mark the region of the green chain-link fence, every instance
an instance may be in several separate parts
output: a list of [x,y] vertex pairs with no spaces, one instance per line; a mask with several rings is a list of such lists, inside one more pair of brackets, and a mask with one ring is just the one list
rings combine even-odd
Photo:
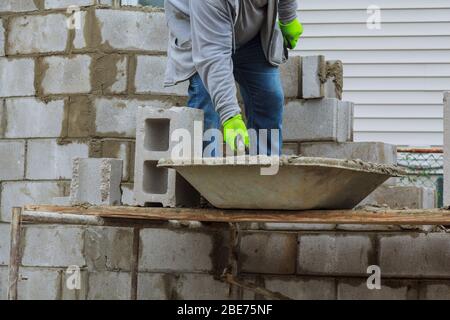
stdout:
[[399,183],[402,185],[426,187],[436,190],[437,202],[439,207],[442,207],[443,199],[443,150],[438,148],[422,149],[398,149],[398,165],[403,167],[407,170],[408,175],[399,179]]

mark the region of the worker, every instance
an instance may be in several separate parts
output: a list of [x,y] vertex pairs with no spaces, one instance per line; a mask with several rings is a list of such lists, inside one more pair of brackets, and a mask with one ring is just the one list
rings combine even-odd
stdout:
[[[257,130],[278,130],[279,135],[277,141],[271,141],[271,134],[267,134],[267,141],[257,141],[258,154],[273,154],[270,150],[281,150],[282,140],[281,130],[284,98],[280,76],[279,66],[287,60],[287,48],[294,49],[303,31],[303,27],[297,17],[297,0],[165,0],[166,17],[170,33],[169,39],[168,58],[165,80],[165,86],[172,86],[189,79],[188,97],[188,107],[204,110],[204,130],[223,128],[224,140],[232,150],[236,150],[236,137],[241,137],[245,146],[249,147],[250,140],[247,128]],[[237,81],[245,107],[246,126],[238,103],[236,83]],[[265,144],[267,151],[260,150]]]

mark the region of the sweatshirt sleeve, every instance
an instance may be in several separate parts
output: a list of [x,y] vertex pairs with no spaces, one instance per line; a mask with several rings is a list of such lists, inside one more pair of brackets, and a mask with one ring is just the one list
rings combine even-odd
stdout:
[[191,0],[190,5],[192,45],[192,54],[195,67],[205,86],[211,97],[222,123],[241,112],[237,99],[235,81],[233,73],[233,63],[232,59],[233,43],[233,28],[234,24],[230,13],[227,1],[195,0]]
[[285,24],[290,22],[297,18],[297,8],[298,8],[297,4],[297,0],[279,0],[278,8],[279,12],[279,18],[281,22]]

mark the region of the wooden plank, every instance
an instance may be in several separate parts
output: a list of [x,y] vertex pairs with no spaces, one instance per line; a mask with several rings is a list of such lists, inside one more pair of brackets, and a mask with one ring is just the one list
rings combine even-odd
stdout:
[[25,207],[24,211],[37,212],[54,212],[64,214],[71,214],[92,215],[107,218],[136,219],[166,221],[170,220],[189,221],[233,223],[245,222],[290,223],[323,224],[365,224],[388,225],[450,225],[450,211],[441,209],[397,210],[320,210],[304,211],[238,210],[202,209],[190,208],[151,208],[129,207],[71,207],[30,205]]

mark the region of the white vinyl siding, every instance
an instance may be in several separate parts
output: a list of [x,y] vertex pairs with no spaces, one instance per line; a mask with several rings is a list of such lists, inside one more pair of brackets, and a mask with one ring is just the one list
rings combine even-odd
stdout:
[[[342,60],[344,64],[344,99],[355,102],[355,141],[381,141],[406,146],[441,146],[443,139],[442,103],[443,91],[450,91],[450,0],[340,0],[299,0],[299,16],[305,27],[305,31],[297,51],[302,55],[324,54],[328,60]],[[366,8],[374,4],[381,8],[381,30],[368,30],[366,23],[369,16]]]

